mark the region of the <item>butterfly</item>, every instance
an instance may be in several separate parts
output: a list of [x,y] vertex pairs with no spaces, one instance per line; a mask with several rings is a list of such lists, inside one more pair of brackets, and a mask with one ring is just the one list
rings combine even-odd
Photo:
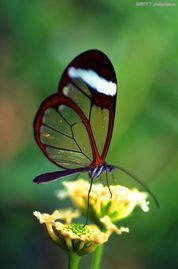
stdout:
[[71,61],[64,71],[58,86],[58,91],[45,99],[41,104],[34,120],[34,136],[37,143],[44,154],[48,159],[63,170],[49,173],[45,173],[34,178],[34,182],[39,184],[46,183],[71,175],[78,174],[82,172],[87,172],[91,181],[89,193],[94,179],[99,177],[106,172],[106,178],[108,183],[108,174],[113,172],[115,168],[119,169],[130,176],[142,185],[153,197],[157,204],[157,200],[147,187],[135,176],[125,169],[119,166],[111,165],[106,162],[106,158],[112,137],[116,106],[116,102],[118,87],[115,70],[110,60],[103,52],[94,49],[83,52]]

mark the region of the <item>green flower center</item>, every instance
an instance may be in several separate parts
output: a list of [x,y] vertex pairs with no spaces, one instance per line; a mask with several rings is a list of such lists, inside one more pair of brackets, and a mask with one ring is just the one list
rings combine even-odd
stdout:
[[79,236],[82,235],[89,233],[89,228],[85,226],[84,228],[83,224],[71,224],[67,226],[67,229],[71,231],[77,235]]

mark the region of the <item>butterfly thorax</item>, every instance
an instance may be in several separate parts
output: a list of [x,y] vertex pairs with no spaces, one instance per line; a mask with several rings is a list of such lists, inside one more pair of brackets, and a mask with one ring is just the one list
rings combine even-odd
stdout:
[[93,168],[89,171],[89,177],[92,178],[97,178],[103,173],[107,171],[110,173],[112,173],[114,169],[114,166],[110,165],[105,164],[107,163],[103,163]]

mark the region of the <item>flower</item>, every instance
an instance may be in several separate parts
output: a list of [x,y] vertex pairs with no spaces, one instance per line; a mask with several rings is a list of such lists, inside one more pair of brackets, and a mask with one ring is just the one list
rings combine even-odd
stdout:
[[[84,226],[83,224],[71,223],[72,218],[75,218],[79,216],[79,211],[72,212],[74,211],[67,209],[69,210],[55,210],[51,215],[45,213],[41,214],[40,212],[36,211],[33,213],[37,218],[41,224],[45,224],[49,235],[54,242],[61,247],[67,251],[71,252],[75,252],[77,255],[81,256],[91,252],[95,250],[97,246],[102,244],[107,241],[112,232],[115,231],[112,227],[108,228],[106,233],[102,232],[96,225],[88,225]],[[63,220],[66,222],[64,223],[58,220]],[[120,229],[120,233],[125,231],[121,230]],[[70,215],[70,220],[68,219]]]
[[115,225],[113,224],[109,216],[105,216],[99,220],[104,224],[104,225],[107,231],[114,232],[118,233],[116,234],[121,234],[123,232],[127,232],[127,233],[129,232],[129,228],[125,227],[121,227],[119,228]]
[[[111,185],[110,188],[112,194],[112,198],[107,186],[103,186],[102,184],[93,184],[89,199],[89,215],[90,219],[94,221],[102,229],[104,223],[106,229],[105,221],[103,223],[103,217],[108,216],[110,219],[111,223],[115,223],[120,220],[130,215],[136,206],[139,206],[145,213],[149,210],[147,198],[147,193],[139,192],[136,188],[132,189],[119,185]],[[88,200],[88,192],[90,185],[87,181],[81,179],[76,181],[70,182],[63,182],[68,194],[77,208],[85,215],[87,214]]]
[[80,214],[78,210],[72,211],[71,209],[68,209],[64,210],[55,210],[51,215],[46,213],[41,214],[40,212],[36,211],[33,213],[39,220],[41,224],[49,222],[53,222],[57,220],[58,219],[65,220],[67,224],[69,224],[73,218],[77,218],[81,215]]

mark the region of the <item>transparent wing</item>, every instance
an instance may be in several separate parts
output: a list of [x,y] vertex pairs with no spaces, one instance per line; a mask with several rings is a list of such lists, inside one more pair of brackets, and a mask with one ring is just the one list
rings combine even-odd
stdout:
[[46,156],[54,163],[62,168],[73,169],[81,167],[85,167],[89,166],[92,161],[92,156],[90,143],[87,131],[84,124],[82,122],[80,117],[73,109],[63,102],[61,104],[61,99],[56,94],[46,99],[42,104],[37,114],[34,125],[35,127],[35,137],[40,147],[43,151]]
[[[80,55],[70,63],[64,72],[59,85],[58,93],[50,96],[42,103],[37,113],[34,123],[34,132],[35,138],[39,146],[47,158],[54,163],[64,169],[73,169],[83,167],[88,167],[94,164],[102,163],[105,159],[109,146],[112,134],[115,111],[116,91],[113,95],[113,90],[109,86],[116,83],[115,73],[112,65],[106,55],[98,51],[93,50]],[[95,71],[90,72],[92,67]]]

